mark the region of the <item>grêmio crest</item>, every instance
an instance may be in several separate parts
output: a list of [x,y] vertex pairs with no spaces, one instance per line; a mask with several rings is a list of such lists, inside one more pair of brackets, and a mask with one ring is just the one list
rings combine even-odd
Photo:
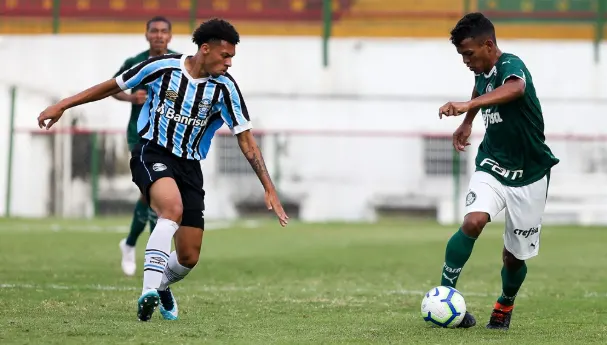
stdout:
[[198,116],[206,116],[210,110],[212,106],[212,101],[209,99],[204,99],[200,101],[199,104]]

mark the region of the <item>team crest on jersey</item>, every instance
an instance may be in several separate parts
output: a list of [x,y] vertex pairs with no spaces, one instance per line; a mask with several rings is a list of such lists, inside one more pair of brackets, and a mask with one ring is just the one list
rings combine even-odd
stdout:
[[169,90],[165,92],[165,98],[169,100],[174,101],[177,99],[178,95],[177,91]]
[[474,203],[476,199],[476,195],[475,192],[471,191],[470,190],[466,197],[466,206],[469,206]]
[[198,115],[200,116],[204,116],[208,113],[211,108],[212,103],[211,100],[207,99],[203,99],[199,104],[199,108]]
[[493,91],[493,87],[491,83],[489,83],[486,88],[486,93],[491,93],[489,92]]

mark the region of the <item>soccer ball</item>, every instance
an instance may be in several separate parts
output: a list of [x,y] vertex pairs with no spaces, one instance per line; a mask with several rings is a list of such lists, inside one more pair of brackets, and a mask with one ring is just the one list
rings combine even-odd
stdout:
[[439,286],[430,290],[424,297],[421,304],[421,314],[424,320],[431,325],[446,328],[453,328],[459,325],[464,317],[466,312],[466,306],[464,298],[460,292],[453,287]]

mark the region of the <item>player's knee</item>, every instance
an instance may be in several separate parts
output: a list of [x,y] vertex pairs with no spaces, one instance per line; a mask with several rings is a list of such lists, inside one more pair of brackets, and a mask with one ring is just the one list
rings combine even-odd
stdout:
[[183,266],[188,268],[192,268],[195,267],[198,262],[200,253],[200,248],[192,248],[194,247],[179,251],[177,254],[179,264]]
[[517,259],[514,255],[504,248],[503,251],[503,263],[507,270],[512,271],[517,271],[524,263],[524,261],[522,260]]
[[486,213],[478,212],[474,212],[466,215],[464,219],[462,226],[462,231],[468,236],[475,238],[477,238],[481,233],[488,221],[488,216]]
[[158,215],[158,217],[171,220],[177,223],[177,224],[181,224],[183,213],[183,206],[181,202],[176,201],[172,203],[167,203],[167,205],[163,206]]

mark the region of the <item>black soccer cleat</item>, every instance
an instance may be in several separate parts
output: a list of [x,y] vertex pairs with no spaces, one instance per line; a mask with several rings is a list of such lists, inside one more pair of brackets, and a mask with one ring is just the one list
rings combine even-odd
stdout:
[[493,309],[489,322],[486,327],[487,329],[508,330],[511,320],[512,312],[513,308],[509,308],[509,310],[505,311],[501,309]]
[[171,290],[167,286],[167,289],[162,291],[161,290],[157,290],[160,298],[160,302],[162,307],[168,310],[172,310],[174,307],[174,303],[172,294]]
[[476,321],[473,315],[466,311],[464,317],[460,323],[456,328],[470,328],[476,325]]

